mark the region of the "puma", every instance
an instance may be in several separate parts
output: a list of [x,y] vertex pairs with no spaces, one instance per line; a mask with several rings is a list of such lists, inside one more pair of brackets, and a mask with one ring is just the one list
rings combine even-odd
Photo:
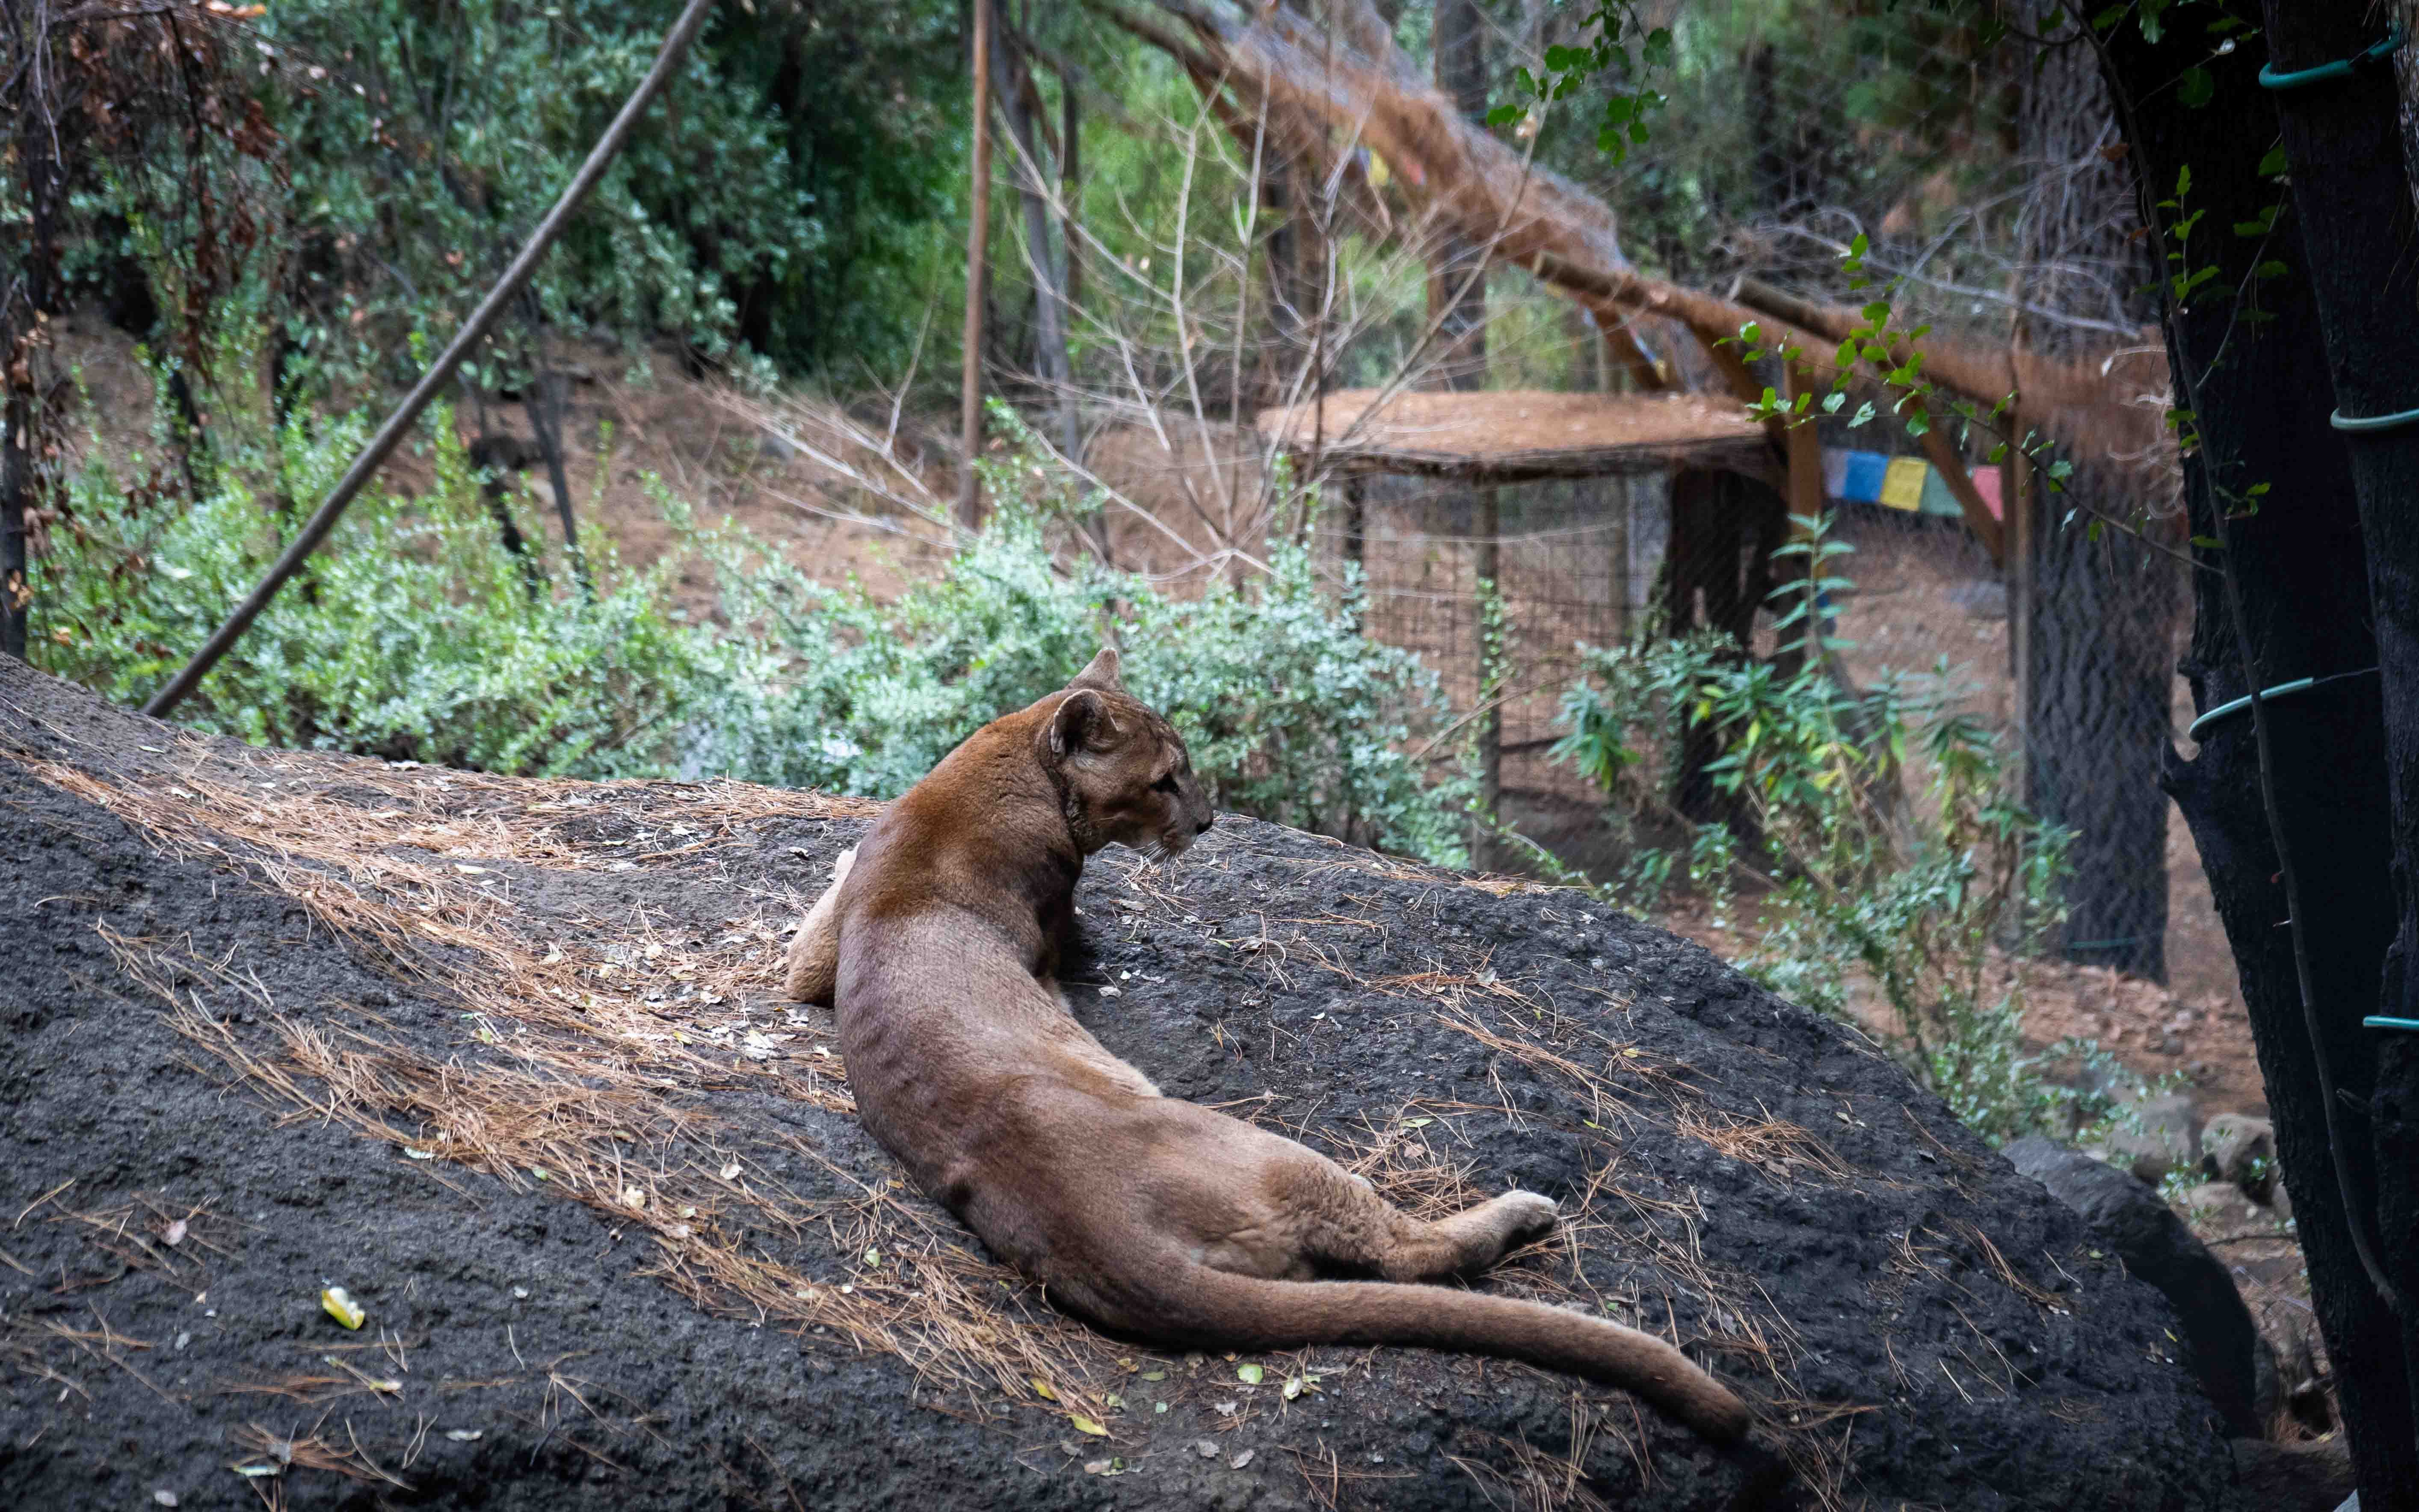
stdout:
[[[1660,1338],[1574,1311],[1430,1284],[1478,1273],[1557,1222],[1552,1199],[1518,1189],[1433,1224],[1407,1217],[1338,1165],[1291,1139],[1163,1094],[1139,1071],[1110,1054],[1071,1013],[1052,980],[1086,856],[1114,841],[1156,856],[1180,855],[1213,821],[1174,728],[1120,687],[1117,653],[1105,649],[1067,688],[981,728],[883,814],[810,911],[791,949],[788,984],[793,996],[832,1006],[858,1112],[874,1137],[1003,1260],[1042,1284],[1055,1304],[1107,1331],[1175,1346],[1228,1350],[1354,1344],[1417,1346],[1516,1360],[1638,1393],[1710,1441],[1728,1444],[1749,1434],[1751,1415],[1739,1398]],[[1333,1273],[1382,1280],[1321,1280]]]

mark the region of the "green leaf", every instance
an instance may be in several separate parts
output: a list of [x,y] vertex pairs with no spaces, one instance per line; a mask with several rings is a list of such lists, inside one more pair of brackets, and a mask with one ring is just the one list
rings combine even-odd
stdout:
[[2264,155],[2257,167],[2257,173],[2263,177],[2280,177],[2288,172],[2288,158],[2281,141]]
[[1257,1363],[1245,1363],[1239,1365],[1236,1372],[1238,1379],[1245,1383],[1256,1385],[1262,1383],[1265,1378],[1264,1366]]
[[2214,85],[2212,77],[2205,67],[2196,65],[2186,69],[2178,81],[2178,101],[2188,109],[2198,110],[2206,107],[2214,97]]

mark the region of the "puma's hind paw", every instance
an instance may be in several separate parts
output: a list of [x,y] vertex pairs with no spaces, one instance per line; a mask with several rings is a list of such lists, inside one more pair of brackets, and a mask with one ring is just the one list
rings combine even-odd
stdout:
[[1507,1216],[1507,1234],[1523,1242],[1550,1232],[1559,1221],[1559,1205],[1554,1199],[1536,1193],[1515,1188],[1496,1199]]

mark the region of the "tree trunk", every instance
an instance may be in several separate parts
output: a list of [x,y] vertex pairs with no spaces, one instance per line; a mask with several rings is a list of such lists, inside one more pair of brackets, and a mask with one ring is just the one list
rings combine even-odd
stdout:
[[[1456,231],[1445,231],[1440,239],[1430,275],[1431,321],[1438,325],[1437,379],[1448,390],[1483,389],[1487,371],[1487,306],[1484,268],[1489,248]],[[1434,17],[1435,82],[1465,119],[1483,121],[1488,106],[1484,14],[1477,0],[1437,0]]]
[[[8,149],[18,154],[28,213],[23,264],[12,270],[0,268],[0,393],[5,393],[6,440],[0,440],[0,652],[22,659],[27,656],[27,611],[31,603],[30,563],[34,515],[44,496],[43,434],[55,431],[54,417],[44,412],[52,395],[44,393],[50,334],[42,326],[57,297],[59,250],[56,228],[64,192],[64,166],[53,152],[56,131],[45,116],[49,101],[40,93],[39,65],[19,101],[18,118],[26,126]],[[23,44],[38,54],[54,45],[39,18]]]
[[[2092,529],[2092,512],[2124,520],[2144,519],[2159,487],[2127,466],[2101,459],[2087,409],[2051,431],[2076,465],[2063,497],[2052,496],[2033,542],[2028,626],[2026,728],[2025,794],[2033,810],[2074,831],[2061,945],[2068,958],[2164,981],[2168,901],[2165,854],[2168,805],[2156,781],[2169,737],[2172,637],[2179,591],[2173,559],[2120,532]],[[2097,320],[2148,318],[2134,289],[2149,277],[2124,172],[2103,155],[2118,134],[2109,96],[2088,47],[2049,47],[2026,88],[2017,123],[2024,158],[2037,164],[2042,189],[2025,208],[2019,296],[2028,304]],[[2104,347],[2107,337],[2061,327],[2054,318],[2027,324],[2034,350],[2072,359]]]
[[977,464],[982,440],[982,370],[990,177],[989,107],[989,66],[992,0],[972,0],[970,75],[972,79],[970,193],[964,316],[962,344],[961,436],[962,459],[954,522],[969,532],[980,525],[979,485]]
[[1036,368],[1058,419],[1056,441],[1064,455],[1073,458],[1077,450],[1076,421],[1069,360],[1068,310],[1063,262],[1054,248],[1053,223],[1046,189],[1047,170],[1034,119],[1031,83],[1015,33],[1004,30],[995,39],[991,55],[991,80],[1018,155],[1016,180],[1025,232],[1028,271],[1035,287]]
[[[1787,530],[1785,502],[1768,485],[1734,472],[1688,468],[1672,475],[1670,534],[1662,575],[1664,635],[1680,640],[1701,627],[1720,632],[1736,645],[1740,658],[1751,654],[1755,613],[1772,589],[1772,554],[1783,542]],[[1682,815],[1699,823],[1724,822],[1750,839],[1744,811],[1718,793],[1706,768],[1724,752],[1720,733],[1714,726],[1690,719],[1684,729],[1679,770],[1673,776],[1673,801]]]
[[22,659],[27,656],[27,611],[31,599],[27,541],[27,515],[33,488],[34,460],[30,449],[35,407],[30,395],[10,383],[6,401],[6,439],[0,445],[0,653]]
[[533,371],[524,396],[524,405],[555,501],[566,558],[586,600],[594,601],[594,584],[579,540],[567,473],[561,424],[566,407],[567,378],[547,362],[533,324],[532,329]]
[[[2365,559],[2344,448],[2328,429],[2329,386],[2299,232],[2290,219],[2268,240],[2229,236],[2232,223],[2255,220],[2278,192],[2256,168],[2276,130],[2273,98],[2257,85],[2258,48],[2207,60],[2217,95],[2204,111],[2182,109],[2174,88],[2180,48],[2149,46],[2130,21],[2112,36],[2103,59],[2147,200],[2165,199],[2189,163],[2193,206],[2215,230],[2195,243],[2220,270],[2199,300],[2167,313],[2166,338],[2180,393],[2192,393],[2203,446],[2185,455],[2186,499],[2195,537],[2212,537],[2221,502],[2233,505],[2226,536],[2256,659],[2246,675],[2212,550],[2196,549],[2195,636],[2184,668],[2201,711],[2291,678],[2351,671],[2375,664]],[[2419,1506],[2419,1456],[2412,1451],[2411,1397],[2396,1321],[2359,1264],[2336,1173],[2314,1045],[2325,1047],[2341,1094],[2361,1104],[2374,1090],[2359,1017],[2376,998],[2383,952],[2394,933],[2382,727],[2373,682],[2353,679],[2273,710],[2272,764],[2280,827],[2302,866],[2300,928],[2312,970],[2317,1033],[2303,1014],[2277,851],[2262,806],[2254,727],[2240,716],[2205,730],[2196,759],[2169,754],[2163,779],[2192,828],[2237,964],[2313,1293],[2364,1493],[2376,1507]],[[2231,297],[2257,262],[2273,255],[2295,270],[2262,286],[2268,322],[2243,323]],[[2345,1145],[2356,1191],[2373,1180],[2365,1140]],[[2271,490],[2246,512],[2246,489],[2263,482]]]
[[2029,805],[2039,814],[2073,831],[2061,949],[2066,958],[2165,982],[2168,903],[2165,851],[2167,802],[2157,782],[2169,740],[2176,574],[2171,558],[2117,530],[2103,531],[2095,542],[2088,515],[2073,513],[2078,502],[2122,519],[2138,516],[2142,489],[2119,466],[2078,456],[2064,495],[2051,497],[2048,527],[2033,532],[2031,641],[2025,769]]
[[[2337,416],[2354,421],[2419,413],[2419,371],[2409,353],[2409,319],[2419,303],[2419,270],[2411,264],[2414,215],[2397,128],[2398,102],[2393,74],[2382,67],[2365,67],[2346,78],[2277,93],[2276,106],[2291,170],[2291,202],[2307,255],[2307,276],[2324,338]],[[2419,1022],[2419,424],[2344,432],[2365,550],[2369,616],[2375,627],[2391,829],[2395,934],[2382,969],[2381,1016]],[[2361,1046],[2376,1063],[2370,1117],[2375,1161],[2380,1257],[2401,1302],[2404,1370],[2419,1369],[2419,1031],[2379,1028]],[[2386,23],[2363,4],[2284,5],[2269,0],[2266,8],[2271,63],[2277,70],[2300,70],[2361,54],[2383,34]],[[2406,1447],[2419,1438],[2419,1421],[2406,1416],[2397,1434]],[[2356,1000],[2328,1004],[2329,1015],[2350,1020],[2360,1008]],[[2338,1137],[2355,1137],[2356,1128],[2338,1120]],[[2393,1434],[2396,1426],[2380,1421],[2374,1433]]]

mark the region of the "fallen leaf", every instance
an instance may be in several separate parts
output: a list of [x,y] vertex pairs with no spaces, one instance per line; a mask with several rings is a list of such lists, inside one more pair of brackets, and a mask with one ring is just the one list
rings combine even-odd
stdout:
[[1256,1363],[1247,1363],[1238,1366],[1236,1374],[1239,1380],[1246,1383],[1256,1385],[1261,1383],[1265,1378],[1264,1366]]
[[1044,1399],[1055,1401],[1058,1399],[1055,1392],[1050,1384],[1039,1377],[1030,1378],[1035,1393]]
[[719,1173],[720,1179],[729,1181],[736,1180],[740,1174],[742,1169],[741,1164],[737,1162],[732,1162],[722,1167]]
[[366,1312],[340,1287],[332,1287],[321,1291],[320,1300],[324,1310],[333,1319],[348,1330],[360,1330],[366,1319]]
[[1240,1470],[1251,1463],[1256,1451],[1246,1449],[1237,1455],[1228,1462],[1231,1469]]
[[1296,1376],[1287,1378],[1282,1388],[1282,1396],[1285,1400],[1290,1401],[1298,1398],[1305,1388],[1306,1383],[1302,1377]]
[[1194,1446],[1200,1457],[1206,1458],[1216,1458],[1219,1453],[1219,1447],[1214,1441],[1207,1439],[1196,1440]]
[[175,1491],[164,1489],[158,1489],[152,1494],[152,1500],[155,1504],[163,1507],[173,1508],[179,1505],[179,1499]]
[[1071,1425],[1079,1431],[1096,1437],[1107,1437],[1107,1430],[1103,1425],[1090,1418],[1078,1414],[1071,1414],[1070,1419]]
[[1434,1120],[1428,1117],[1405,1119],[1401,1120],[1404,1126],[1410,1128],[1421,1128],[1432,1124]]
[[172,1247],[180,1244],[187,1235],[189,1230],[187,1222],[182,1219],[172,1221],[162,1236],[162,1242]]
[[459,1428],[446,1431],[445,1437],[452,1442],[468,1443],[476,1442],[483,1438],[485,1430],[463,1429]]

